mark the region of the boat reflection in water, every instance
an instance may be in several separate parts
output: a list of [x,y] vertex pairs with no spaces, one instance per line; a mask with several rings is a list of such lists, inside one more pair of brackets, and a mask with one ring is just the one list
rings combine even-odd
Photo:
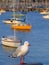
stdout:
[[15,51],[16,48],[6,46],[2,45],[2,49],[3,48],[5,52],[9,53],[13,53],[11,52]]
[[16,31],[23,32],[30,32],[32,30],[18,30]]

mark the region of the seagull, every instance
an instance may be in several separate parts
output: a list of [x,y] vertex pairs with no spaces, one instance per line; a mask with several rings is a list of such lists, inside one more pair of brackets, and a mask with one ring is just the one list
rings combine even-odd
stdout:
[[28,41],[25,41],[23,45],[19,46],[15,51],[15,53],[14,51],[10,57],[15,58],[20,57],[20,63],[21,65],[24,64],[24,56],[28,53],[29,49],[28,49],[30,45]]

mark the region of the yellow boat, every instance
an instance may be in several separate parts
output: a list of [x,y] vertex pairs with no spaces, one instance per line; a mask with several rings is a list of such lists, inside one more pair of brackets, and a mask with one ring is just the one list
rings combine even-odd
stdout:
[[30,30],[32,26],[30,24],[26,24],[23,23],[19,24],[11,25],[11,28],[17,30]]

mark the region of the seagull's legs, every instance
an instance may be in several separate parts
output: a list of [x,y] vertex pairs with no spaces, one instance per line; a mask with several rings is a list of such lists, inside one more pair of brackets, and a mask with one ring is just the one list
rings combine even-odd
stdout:
[[22,55],[20,58],[20,63],[21,65],[24,64],[24,57]]

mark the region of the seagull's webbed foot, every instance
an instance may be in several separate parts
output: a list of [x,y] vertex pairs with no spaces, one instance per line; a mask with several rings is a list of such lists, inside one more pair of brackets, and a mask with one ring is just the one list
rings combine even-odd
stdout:
[[20,65],[23,65],[27,63],[24,62],[20,62]]

